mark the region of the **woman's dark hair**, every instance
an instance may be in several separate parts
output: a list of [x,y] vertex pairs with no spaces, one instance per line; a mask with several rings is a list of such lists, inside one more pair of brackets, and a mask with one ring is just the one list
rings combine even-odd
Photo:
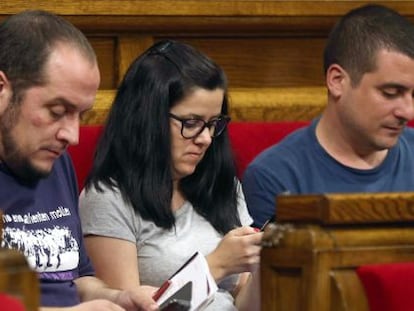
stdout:
[[[160,227],[171,230],[175,225],[175,218],[171,208],[172,192],[170,125],[169,112],[173,106],[199,88],[209,90],[221,89],[225,92],[221,114],[228,114],[227,82],[223,70],[209,58],[187,44],[171,41],[161,41],[152,46],[131,64],[119,87],[108,117],[103,134],[98,144],[92,170],[86,182],[86,191],[92,184],[98,191],[102,191],[101,183],[113,189],[117,187],[125,200],[130,203],[143,219],[150,220]],[[227,130],[214,139],[193,174],[182,179],[179,186],[187,200],[191,202],[197,212],[210,222],[217,231],[224,234],[240,224],[237,208],[237,186],[236,171]]]

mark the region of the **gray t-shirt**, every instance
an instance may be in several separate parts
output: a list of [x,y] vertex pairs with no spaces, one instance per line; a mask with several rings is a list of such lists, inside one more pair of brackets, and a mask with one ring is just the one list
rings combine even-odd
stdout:
[[[168,278],[188,259],[197,251],[205,255],[213,251],[223,237],[212,227],[208,221],[197,213],[189,202],[185,202],[181,208],[175,212],[176,222],[176,228],[169,230],[158,227],[151,221],[143,220],[138,213],[134,212],[132,206],[124,201],[120,193],[103,186],[104,192],[97,192],[93,187],[86,193],[84,189],[80,196],[80,213],[84,235],[92,234],[122,239],[135,243],[138,251],[138,265],[141,284],[159,287]],[[234,289],[238,279],[238,274],[227,277],[218,284],[219,289],[213,302],[205,310],[216,310],[220,311],[235,310],[233,298],[229,292]],[[252,219],[248,213],[240,183],[239,190],[238,210],[242,225],[248,225],[252,224]]]

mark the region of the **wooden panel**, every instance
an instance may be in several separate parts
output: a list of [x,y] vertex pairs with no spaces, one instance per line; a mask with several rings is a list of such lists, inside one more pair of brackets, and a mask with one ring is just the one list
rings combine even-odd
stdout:
[[331,289],[332,293],[331,306],[330,310],[343,311],[349,310],[356,311],[362,311],[369,310],[368,302],[366,297],[364,293],[364,289],[362,284],[354,269],[337,269],[339,270],[334,270],[330,273],[331,281]]
[[[230,101],[230,115],[233,121],[289,121],[310,120],[319,114],[325,106],[325,102],[326,92],[324,87],[301,87],[297,88],[280,88],[268,89],[250,88],[230,89],[229,93]],[[82,124],[86,125],[103,124],[115,95],[115,90],[100,90],[97,95],[93,109],[85,114],[83,118]]]
[[135,59],[153,44],[154,42],[153,38],[149,36],[121,36],[118,42],[117,57],[119,64],[115,79],[118,85],[119,84],[128,68],[133,61]]
[[397,9],[406,10],[406,14],[414,14],[414,5],[406,1],[362,1],[348,0],[326,1],[309,1],[305,0],[299,1],[275,0],[229,0],[225,1],[217,0],[202,1],[196,0],[124,0],[120,2],[108,0],[100,0],[98,3],[93,0],[86,1],[80,0],[39,0],[35,1],[13,0],[2,0],[2,12],[12,14],[26,8],[33,8],[36,4],[36,7],[57,12],[63,14],[94,15],[159,15],[163,16],[180,15],[191,15],[200,16],[211,15],[215,16],[236,15],[265,16],[269,15],[274,16],[305,16],[311,14],[316,16],[331,15],[340,15],[347,11],[353,7],[371,2],[387,4]]
[[94,49],[97,56],[101,77],[100,89],[112,89],[116,87],[116,82],[115,78],[117,77],[116,69],[115,56],[115,37],[88,37],[89,40]]
[[414,222],[414,193],[408,192],[406,193],[374,193],[341,194],[305,195],[286,195],[277,197],[277,218],[279,222],[296,221],[317,222],[323,224],[337,224],[380,223],[393,221],[394,222]]
[[188,43],[196,47],[205,53],[222,66],[228,77],[230,87],[234,88],[243,87],[251,87],[255,88],[299,86],[320,86],[324,85],[324,80],[322,56],[325,42],[325,38],[297,37],[291,38],[275,37],[269,38],[258,37],[238,38],[198,38],[194,39],[186,38],[177,38],[180,40]]
[[[266,303],[261,310],[283,310],[284,306],[275,298],[279,296],[288,297],[289,301],[297,301],[297,305],[292,305],[292,310],[311,311],[369,311],[361,284],[355,273],[356,267],[367,264],[375,264],[395,262],[408,262],[414,260],[414,220],[410,215],[410,211],[400,212],[410,205],[414,194],[402,193],[383,194],[379,193],[370,195],[371,204],[361,204],[369,210],[374,206],[378,206],[382,224],[375,224],[361,221],[352,223],[347,223],[322,225],[308,222],[308,214],[303,214],[303,220],[299,213],[287,223],[279,220],[277,224],[269,224],[266,228],[264,233],[261,266],[262,290],[262,301]],[[292,271],[302,271],[296,275],[298,287],[286,287],[278,281],[280,276],[274,271],[282,271],[287,268]],[[407,220],[407,224],[395,223],[397,213]],[[359,194],[343,194],[342,197],[349,197],[351,202],[355,201]],[[278,203],[278,210],[283,209],[285,201]],[[301,205],[302,201],[298,198],[296,205]],[[307,207],[318,210],[314,204]],[[384,207],[388,205],[386,213],[382,213]],[[289,203],[288,209],[295,205]],[[361,220],[367,219],[364,215]],[[318,211],[313,215],[319,215]]]

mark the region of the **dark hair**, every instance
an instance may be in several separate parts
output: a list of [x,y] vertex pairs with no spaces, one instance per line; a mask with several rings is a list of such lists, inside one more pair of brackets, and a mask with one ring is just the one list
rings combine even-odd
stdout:
[[0,26],[0,71],[3,71],[10,81],[13,89],[13,98],[12,102],[19,102],[24,91],[28,88],[35,85],[41,85],[45,83],[44,67],[54,46],[60,42],[71,44],[78,49],[92,63],[96,62],[96,56],[94,51],[87,39],[76,27],[64,19],[51,13],[39,10],[28,10],[12,16],[5,20]]
[[[101,192],[100,181],[111,188],[118,187],[123,197],[144,219],[153,221],[157,226],[169,229],[175,226],[175,220],[171,207],[172,191],[170,125],[169,112],[171,108],[197,88],[210,90],[223,89],[225,93],[221,113],[228,114],[227,82],[223,70],[210,59],[189,45],[173,41],[161,41],[147,50],[131,64],[119,87],[108,117],[103,134],[98,144],[93,167],[86,183],[87,190],[92,184]],[[237,184],[236,173],[227,130],[214,139],[193,174],[182,179],[179,186],[188,201],[192,203],[196,211],[210,222],[218,232],[225,233],[240,224],[237,208]]]
[[339,20],[332,30],[328,38],[324,53],[324,69],[326,73],[330,65],[334,64],[338,64],[344,68],[350,76],[353,85],[357,85],[362,77],[363,74],[375,70],[377,52],[382,49],[399,52],[414,59],[414,25],[409,21],[398,13],[389,8],[378,5],[366,5],[350,11]]

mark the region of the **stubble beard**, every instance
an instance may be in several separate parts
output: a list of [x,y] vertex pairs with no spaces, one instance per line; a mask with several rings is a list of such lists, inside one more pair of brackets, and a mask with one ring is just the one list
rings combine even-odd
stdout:
[[17,103],[10,103],[0,118],[0,132],[1,142],[3,149],[3,155],[1,159],[4,163],[11,171],[15,175],[20,179],[22,183],[29,184],[37,183],[41,179],[46,177],[51,173],[48,171],[46,172],[38,169],[31,164],[28,157],[24,156],[20,150],[16,141],[11,134],[18,121],[20,114],[20,105]]

